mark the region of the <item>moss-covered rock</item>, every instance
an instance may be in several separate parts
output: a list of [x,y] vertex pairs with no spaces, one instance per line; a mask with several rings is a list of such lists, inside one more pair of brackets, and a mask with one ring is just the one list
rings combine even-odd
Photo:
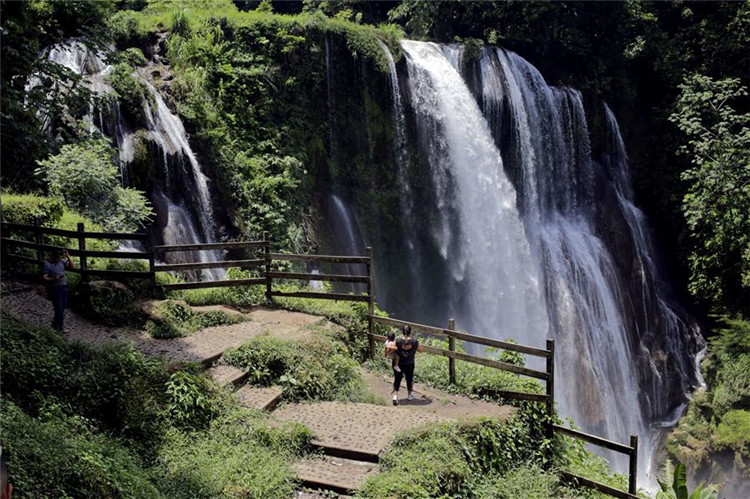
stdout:
[[139,325],[142,321],[142,316],[136,307],[134,293],[124,284],[114,281],[88,281],[80,284],[75,290],[72,302],[73,306],[81,312],[98,321],[111,326],[132,325]]

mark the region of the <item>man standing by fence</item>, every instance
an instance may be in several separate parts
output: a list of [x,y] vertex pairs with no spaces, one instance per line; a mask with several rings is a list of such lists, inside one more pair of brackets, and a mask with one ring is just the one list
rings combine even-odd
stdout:
[[67,305],[67,281],[65,273],[65,269],[74,267],[73,263],[66,249],[61,249],[53,252],[50,259],[44,263],[43,272],[43,279],[46,285],[48,298],[52,301],[54,312],[54,316],[52,325],[54,329],[63,332],[64,312]]

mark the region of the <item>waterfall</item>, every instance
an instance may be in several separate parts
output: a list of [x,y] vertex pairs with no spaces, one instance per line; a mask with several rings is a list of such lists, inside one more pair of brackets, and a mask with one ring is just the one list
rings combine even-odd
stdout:
[[[405,82],[399,82],[396,64],[389,58],[396,180],[398,192],[409,197],[409,204],[401,204],[403,239],[415,235],[409,263],[377,261],[375,270],[408,264],[426,296],[416,296],[404,291],[404,279],[379,277],[378,299],[384,309],[437,325],[454,316],[459,327],[480,335],[542,346],[546,337],[556,338],[557,397],[559,411],[585,430],[625,443],[632,433],[640,436],[641,479],[645,479],[663,426],[682,410],[687,393],[696,382],[695,354],[701,343],[696,328],[670,300],[668,290],[660,278],[644,214],[634,205],[624,145],[614,115],[605,108],[609,144],[602,159],[593,156],[582,95],[577,90],[549,86],[537,69],[513,52],[485,47],[477,60],[464,60],[462,47],[403,40],[406,61]],[[619,472],[625,472],[625,459],[603,452]]]
[[[187,133],[179,117],[171,111],[158,91],[144,74],[135,71],[134,77],[144,84],[153,103],[147,98],[142,104],[145,117],[145,130],[147,139],[159,152],[149,159],[160,161],[163,186],[150,187],[149,198],[159,214],[157,225],[160,244],[181,244],[217,241],[220,233],[214,212],[209,186],[209,181],[189,143]],[[100,51],[92,50],[77,39],[54,46],[48,50],[47,58],[84,77],[84,81],[95,96],[90,112],[84,117],[92,131],[98,130],[111,138],[118,150],[123,183],[128,186],[130,182],[136,132],[122,115],[115,93],[108,80],[113,68],[104,62],[105,54]],[[165,256],[166,261],[173,262],[195,261],[206,262],[221,260],[221,251],[202,251],[190,253],[172,253]],[[220,279],[225,273],[223,269],[201,270],[194,274],[212,279]]]
[[517,208],[515,190],[504,172],[502,158],[480,109],[456,68],[436,44],[406,41],[401,43],[406,55],[411,103],[414,109],[419,153],[429,163],[436,202],[435,225],[432,229],[432,237],[441,257],[449,264],[448,284],[457,300],[449,305],[459,326],[481,335],[495,335],[502,331],[506,336],[536,344],[542,343],[547,331],[547,322],[538,270],[534,265],[526,233]]
[[[327,213],[332,231],[333,253],[350,256],[365,256],[366,248],[353,212],[349,206],[338,195],[331,195],[328,201]],[[358,283],[334,283],[333,290],[341,292],[351,292],[358,294],[366,291],[366,285]],[[348,275],[367,275],[364,266],[360,264],[339,264],[347,271],[343,272]]]

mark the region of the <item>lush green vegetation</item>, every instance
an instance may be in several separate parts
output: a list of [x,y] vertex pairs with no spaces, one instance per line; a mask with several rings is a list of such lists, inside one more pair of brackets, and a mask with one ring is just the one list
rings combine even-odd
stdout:
[[294,424],[270,429],[261,415],[236,407],[229,397],[210,380],[190,369],[169,372],[166,365],[124,346],[96,350],[80,344],[68,343],[53,331],[32,328],[2,316],[3,357],[3,409],[0,419],[3,453],[16,493],[21,497],[163,497],[178,498],[251,497],[288,498],[297,483],[288,463],[305,450],[311,434],[305,429]]
[[711,340],[710,353],[703,362],[706,386],[695,394],[687,414],[672,433],[667,443],[669,452],[687,466],[692,475],[717,483],[723,482],[726,471],[713,466],[714,456],[729,455],[736,464],[737,471],[750,479],[750,443],[748,439],[750,420],[750,336],[750,322],[720,317],[718,323],[719,334]]
[[238,314],[229,314],[221,310],[207,311],[196,311],[186,304],[178,301],[167,300],[151,307],[148,312],[149,318],[145,324],[145,330],[155,338],[172,338],[181,337],[204,328],[222,325],[235,324],[246,320],[245,316]]
[[309,339],[302,341],[292,341],[266,335],[255,337],[241,347],[227,351],[224,356],[225,362],[248,371],[250,383],[261,385],[276,384],[282,386],[284,399],[289,401],[310,400],[334,400],[358,402],[383,403],[370,395],[359,370],[359,364],[353,359],[344,343],[342,334],[337,336],[327,331],[317,331],[311,327]]
[[92,139],[74,144],[64,145],[59,153],[39,162],[41,167],[38,171],[43,177],[49,193],[54,197],[64,200],[67,206],[78,211],[109,230],[126,232],[138,229],[151,215],[149,204],[143,193],[134,189],[122,187],[118,169],[115,165],[117,161],[117,151],[104,139]]

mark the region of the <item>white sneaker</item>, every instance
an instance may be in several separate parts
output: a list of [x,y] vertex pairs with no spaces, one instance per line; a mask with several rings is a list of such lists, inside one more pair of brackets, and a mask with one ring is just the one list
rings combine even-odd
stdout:
[[398,406],[399,403],[398,398],[398,394],[396,393],[394,393],[392,398],[392,402],[394,406]]
[[412,392],[409,392],[408,397],[407,395],[407,400],[411,401],[416,399]]
[[395,367],[394,365],[394,371],[397,372],[401,372],[401,371],[400,367],[396,365]]

